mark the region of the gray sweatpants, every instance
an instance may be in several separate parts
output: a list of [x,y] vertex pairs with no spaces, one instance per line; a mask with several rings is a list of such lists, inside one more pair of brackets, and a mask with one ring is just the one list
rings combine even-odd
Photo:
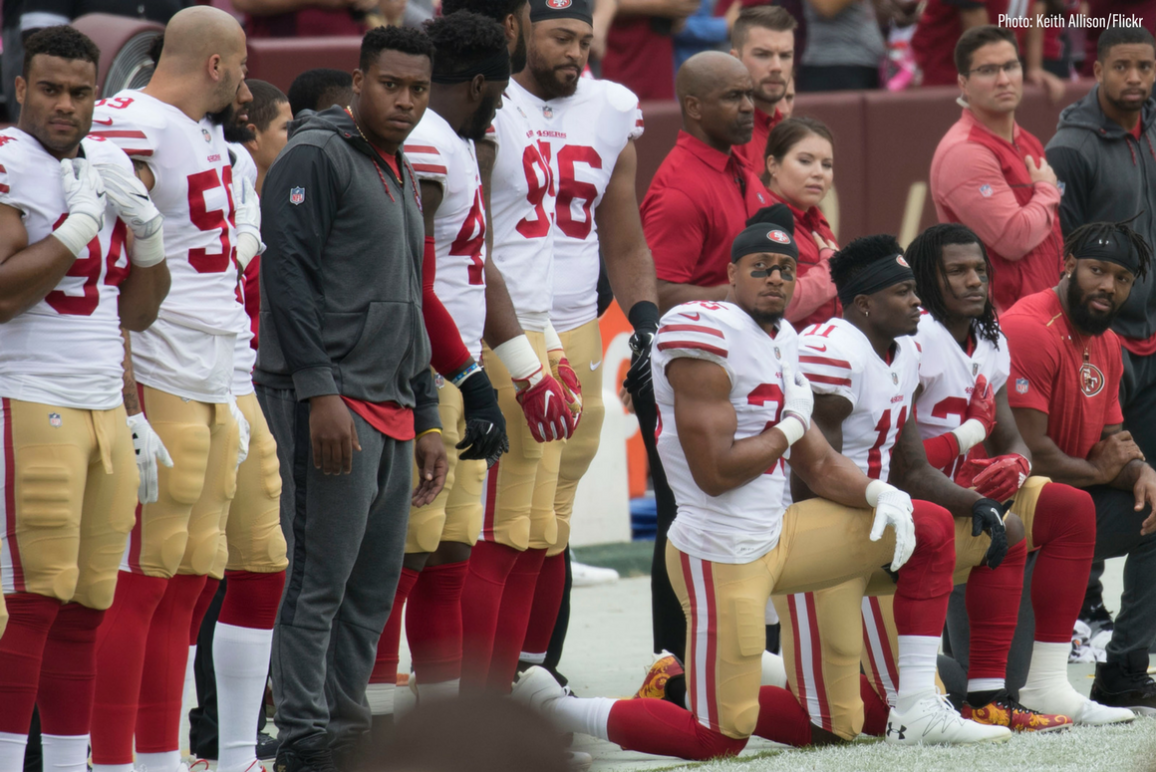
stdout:
[[[1147,665],[1147,653],[1156,635],[1156,534],[1142,537],[1139,528],[1150,510],[1134,511],[1134,498],[1131,492],[1103,486],[1087,488],[1095,503],[1097,524],[1095,560],[1126,556],[1123,578],[1124,589],[1111,640],[1107,648],[1107,661],[1118,663],[1128,669],[1127,663],[1135,660]],[[1007,687],[1014,692],[1025,683],[1030,662],[1034,623],[1030,602],[1030,572],[1026,572],[1026,579],[1018,625],[1008,661]],[[947,625],[953,656],[967,669],[969,629],[961,584],[951,596]]]
[[257,387],[257,395],[277,444],[282,477],[281,520],[287,543],[289,562],[285,590],[275,625],[271,661],[278,733],[285,746],[320,735],[327,735],[332,748],[353,743],[371,726],[365,691],[374,664],[378,640],[389,616],[403,560],[412,482],[413,441],[400,442],[378,432],[359,416],[352,414],[362,450],[354,455],[351,475],[327,476],[313,466],[309,428],[309,403],[297,401],[293,391]]

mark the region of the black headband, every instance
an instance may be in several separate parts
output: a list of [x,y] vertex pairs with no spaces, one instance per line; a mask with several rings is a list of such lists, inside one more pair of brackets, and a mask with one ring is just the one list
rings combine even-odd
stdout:
[[453,84],[471,81],[475,77],[480,74],[488,81],[508,81],[511,73],[510,59],[508,49],[503,46],[501,50],[490,56],[478,62],[463,69],[444,71],[438,68],[439,58],[435,56],[433,72],[431,79],[433,83],[444,84]]
[[737,235],[732,244],[731,255],[732,262],[736,262],[746,255],[762,253],[774,253],[781,254],[794,258],[797,262],[799,253],[798,248],[791,234],[772,223],[761,222],[747,227]]
[[529,0],[531,22],[534,23],[556,19],[571,18],[587,22],[592,25],[592,0]]
[[850,306],[857,295],[869,295],[886,288],[907,281],[914,280],[914,273],[901,253],[878,260],[847,281],[846,285],[838,288],[838,297],[844,307]]
[[1115,263],[1125,268],[1135,276],[1139,274],[1140,263],[1139,258],[1132,246],[1130,240],[1122,233],[1117,230],[1106,237],[1100,237],[1094,242],[1084,244],[1075,256],[1078,259],[1091,259]]

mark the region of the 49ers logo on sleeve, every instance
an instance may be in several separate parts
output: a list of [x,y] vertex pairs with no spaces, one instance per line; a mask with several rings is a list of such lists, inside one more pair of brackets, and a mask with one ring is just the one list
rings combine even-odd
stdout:
[[1080,387],[1085,396],[1089,397],[1093,397],[1101,392],[1105,384],[1105,378],[1100,369],[1091,363],[1085,362],[1080,369]]
[[781,230],[776,229],[771,231],[767,235],[768,239],[781,244],[790,244],[790,237]]

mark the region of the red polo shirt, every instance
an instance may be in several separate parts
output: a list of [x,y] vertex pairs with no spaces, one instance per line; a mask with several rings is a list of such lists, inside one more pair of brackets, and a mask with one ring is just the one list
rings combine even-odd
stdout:
[[933,157],[930,172],[930,189],[940,223],[961,223],[975,231],[987,249],[994,268],[991,291],[997,310],[1004,311],[1022,297],[1054,286],[1061,272],[1063,242],[1059,215],[1060,190],[1049,182],[1032,183],[1025,160],[1028,155],[1038,162],[1044,155],[1044,148],[1037,138],[1016,124],[1013,129],[1013,143],[991,133],[969,109],[964,109],[960,118],[941,140]]
[[1123,418],[1119,401],[1119,385],[1123,371],[1121,345],[1117,335],[1110,330],[1099,336],[1082,335],[1070,323],[1054,290],[1048,289],[1024,298],[1000,316],[1000,324],[1009,344],[1011,368],[1007,391],[1009,405],[1014,408],[1031,408],[1047,414],[1049,420],[1047,434],[1067,456],[1083,459],[1099,440],[1104,427],[1122,423]]
[[641,204],[641,214],[644,233],[654,259],[657,278],[670,282],[714,287],[726,283],[732,240],[745,226],[746,220],[761,208],[772,203],[770,195],[752,171],[732,154],[723,153],[680,130],[676,144],[658,169]]
[[781,111],[776,107],[773,115],[768,115],[756,107],[754,113],[754,128],[751,141],[743,145],[732,147],[732,153],[740,158],[757,176],[762,177],[765,166],[765,154],[768,138],[771,132],[782,120]]
[[608,32],[606,53],[601,63],[603,78],[625,85],[641,100],[674,100],[674,50],[670,20],[659,17],[634,16],[615,19]]

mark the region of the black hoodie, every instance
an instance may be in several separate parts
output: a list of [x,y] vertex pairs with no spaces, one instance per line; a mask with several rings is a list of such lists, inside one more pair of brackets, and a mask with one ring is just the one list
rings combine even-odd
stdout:
[[295,389],[298,400],[333,393],[373,403],[392,401],[413,409],[416,431],[438,427],[437,398],[430,370],[430,346],[421,314],[424,226],[416,181],[409,164],[399,152],[401,181],[368,143],[344,109],[336,107],[295,120],[290,141],[269,170],[261,196],[263,237],[268,249],[261,266],[261,339],[254,379],[267,387]]
[[[1057,133],[1046,146],[1046,157],[1057,175],[1062,196],[1060,208],[1061,224],[1065,237],[1078,226],[1097,221],[1117,222],[1141,215],[1130,225],[1152,245],[1156,245],[1156,98],[1150,98],[1143,108],[1141,116],[1142,133],[1140,140],[1103,114],[1098,99],[1099,85],[1087,95],[1061,112]],[[1126,337],[1145,340],[1156,334],[1156,278],[1150,271],[1146,278],[1135,285],[1112,329]]]

